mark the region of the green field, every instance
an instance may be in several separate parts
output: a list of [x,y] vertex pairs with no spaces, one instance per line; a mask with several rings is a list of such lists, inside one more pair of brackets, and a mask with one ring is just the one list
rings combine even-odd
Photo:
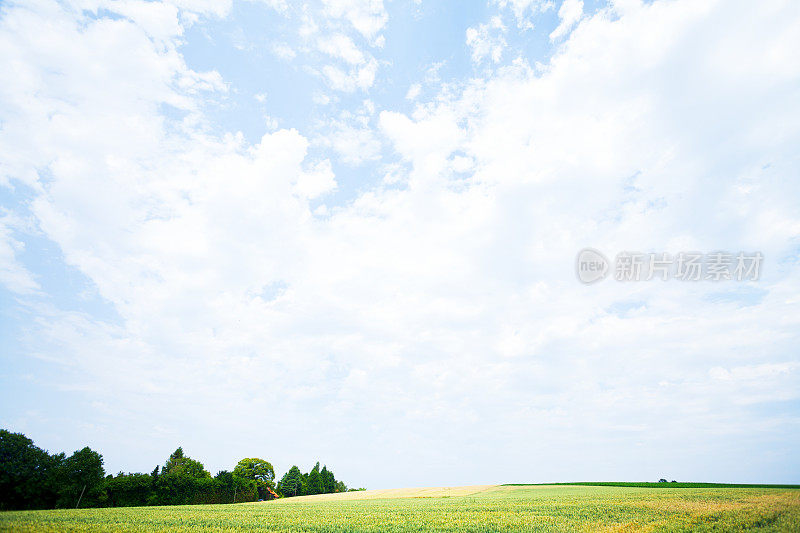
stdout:
[[632,487],[559,485],[515,486],[507,485],[462,488],[410,489],[310,496],[247,504],[16,512],[0,513],[0,530],[17,531],[305,531],[328,532],[364,531],[597,531],[800,531],[800,490],[768,488],[712,488]]

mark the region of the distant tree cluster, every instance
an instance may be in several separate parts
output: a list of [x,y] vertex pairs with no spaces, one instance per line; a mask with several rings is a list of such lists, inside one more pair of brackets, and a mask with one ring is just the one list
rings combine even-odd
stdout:
[[303,474],[297,466],[292,466],[279,482],[277,486],[278,492],[286,497],[341,492],[345,492],[348,490],[345,484],[341,481],[337,481],[332,471],[324,465],[320,471],[320,464],[318,461],[308,474]]
[[310,474],[302,474],[295,465],[275,487],[275,474],[272,464],[260,458],[246,458],[239,461],[232,472],[224,470],[212,477],[201,462],[187,456],[181,447],[172,453],[163,466],[159,465],[150,473],[120,473],[113,475],[105,475],[102,455],[86,447],[68,457],[63,453],[52,455],[38,447],[23,434],[0,430],[0,510],[90,507],[109,507],[242,502],[268,499],[281,494],[281,483],[290,488],[289,480],[297,478],[298,482],[286,495],[315,494],[348,490],[344,483],[336,481],[332,472],[324,468],[320,471],[318,462]]
[[99,495],[97,489],[104,479],[103,461],[101,455],[87,447],[75,452],[67,458],[64,453],[52,455],[34,445],[32,441],[23,435],[0,430],[0,509],[32,509],[62,507],[75,507],[80,497],[85,503],[95,502]]

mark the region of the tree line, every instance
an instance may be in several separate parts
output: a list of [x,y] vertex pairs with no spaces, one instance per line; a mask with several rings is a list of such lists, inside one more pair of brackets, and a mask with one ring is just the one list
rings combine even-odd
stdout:
[[123,473],[106,475],[101,454],[85,446],[68,457],[65,453],[50,454],[37,446],[23,434],[0,429],[0,510],[168,505],[247,502],[274,498],[348,491],[346,485],[336,479],[332,471],[317,462],[309,473],[303,474],[297,466],[293,466],[276,485],[274,469],[270,462],[259,458],[245,458],[239,461],[232,471],[222,470],[212,477],[202,463],[186,455],[180,447],[171,454],[164,465],[157,465],[151,473]]

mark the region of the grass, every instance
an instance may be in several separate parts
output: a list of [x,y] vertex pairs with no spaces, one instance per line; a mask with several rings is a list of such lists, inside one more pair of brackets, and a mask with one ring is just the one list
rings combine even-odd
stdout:
[[695,482],[588,482],[570,482],[566,483],[548,483],[526,484],[506,484],[502,486],[558,486],[563,485],[628,487],[654,488],[762,488],[785,489],[800,489],[800,485],[788,484],[741,484],[719,483]]
[[17,531],[280,531],[338,532],[361,531],[381,532],[468,531],[743,531],[800,531],[800,490],[767,488],[660,488],[571,485],[538,485],[534,486],[493,486],[377,491],[297,498],[250,504],[13,512],[0,513],[0,530]]

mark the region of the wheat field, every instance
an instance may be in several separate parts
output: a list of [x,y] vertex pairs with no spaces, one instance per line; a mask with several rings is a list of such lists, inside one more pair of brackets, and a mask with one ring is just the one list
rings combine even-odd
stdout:
[[327,532],[389,532],[468,531],[472,532],[575,531],[800,531],[800,490],[765,488],[669,488],[546,485],[542,486],[477,486],[379,490],[281,499],[276,501],[241,504],[11,512],[0,513],[0,531],[114,531],[137,532],[161,531],[210,532],[232,531]]

